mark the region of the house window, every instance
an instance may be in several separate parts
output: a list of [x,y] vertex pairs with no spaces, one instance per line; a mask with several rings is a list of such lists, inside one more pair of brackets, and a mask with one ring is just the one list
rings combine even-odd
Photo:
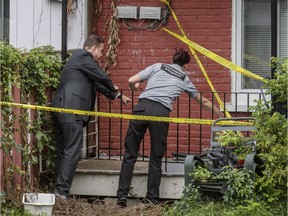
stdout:
[[[232,59],[236,62],[235,63],[252,72],[266,78],[271,78],[271,72],[270,62],[271,56],[271,0],[234,0],[233,11],[233,39],[234,47]],[[277,45],[278,56],[287,58],[287,4],[287,0],[277,0],[278,7],[277,10],[277,39],[278,43]],[[258,81],[257,81],[237,73],[234,75],[235,82],[233,88],[236,92],[255,92],[259,91],[259,86],[261,86]]]
[[0,40],[9,42],[9,0],[0,0]]
[[280,0],[279,9],[278,8],[279,14],[279,56],[283,58],[288,58],[288,20],[288,14],[287,9],[288,11],[288,5],[287,0]]
[[[232,54],[231,58],[234,63],[254,73],[266,78],[271,77],[271,67],[269,66],[271,62],[271,49],[275,50],[275,46],[276,46],[279,57],[287,58],[287,0],[277,0],[277,44],[271,44],[271,18],[271,10],[272,0],[233,0],[232,17]],[[226,104],[227,110],[231,112],[236,111],[247,111],[248,107],[254,105],[256,100],[263,97],[267,100],[271,99],[268,95],[264,95],[265,89],[262,88],[263,83],[257,80],[252,79],[234,71],[231,71],[231,91],[233,92],[230,102]]]

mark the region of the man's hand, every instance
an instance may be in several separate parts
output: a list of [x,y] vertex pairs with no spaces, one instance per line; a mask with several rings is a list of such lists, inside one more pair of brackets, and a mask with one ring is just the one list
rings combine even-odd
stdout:
[[117,90],[119,90],[119,87],[115,85],[114,84],[114,88]]
[[129,102],[132,102],[132,100],[128,97],[124,95],[121,95],[121,100],[123,104],[128,105]]

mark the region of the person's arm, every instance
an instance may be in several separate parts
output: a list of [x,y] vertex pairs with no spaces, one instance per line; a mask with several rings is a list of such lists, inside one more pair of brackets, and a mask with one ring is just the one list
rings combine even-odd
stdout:
[[116,90],[115,87],[112,81],[108,75],[106,73],[100,66],[99,63],[94,60],[90,52],[86,52],[88,53],[84,53],[81,59],[81,64],[80,68],[83,73],[96,83],[100,83],[105,86],[108,90],[113,92],[117,92],[117,88]]
[[96,82],[95,81],[94,85],[97,91],[107,97],[113,100],[116,98],[120,98],[120,92],[118,91],[112,91],[102,84],[103,83]]
[[206,98],[202,96],[202,98],[199,93],[198,93],[196,97],[194,99],[200,104],[205,108],[203,109],[209,110],[207,111],[212,111],[213,109],[213,111],[217,116],[221,118],[224,117],[223,113],[215,106],[213,106],[211,102]]
[[135,90],[139,87],[139,82],[140,82],[142,81],[140,76],[141,75],[137,74],[133,76],[128,79],[128,82],[130,90],[134,91]]
[[[124,95],[121,95],[121,92],[119,91],[112,92],[112,91],[107,88],[107,87],[100,83],[95,82],[95,86],[97,91],[107,97],[113,100],[116,98],[117,98],[121,99],[122,103],[126,105],[130,102],[132,102],[132,100],[128,97]],[[117,88],[118,90],[118,87]]]

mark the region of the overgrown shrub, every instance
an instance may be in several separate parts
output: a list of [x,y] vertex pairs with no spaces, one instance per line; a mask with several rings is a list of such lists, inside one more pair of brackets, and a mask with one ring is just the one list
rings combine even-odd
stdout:
[[[39,173],[38,166],[40,160],[44,161],[44,166],[49,170],[54,170],[54,141],[50,115],[48,112],[21,109],[21,115],[17,117],[10,106],[1,106],[1,127],[2,131],[1,138],[1,148],[4,152],[5,167],[3,175],[4,185],[7,199],[11,199],[21,190],[37,189],[39,181],[39,174],[34,180],[33,175]],[[55,52],[51,46],[44,46],[30,50],[31,51],[16,49],[10,45],[4,42],[0,42],[1,88],[1,101],[6,102],[14,102],[13,94],[12,90],[20,91],[20,103],[29,104],[34,104],[46,106],[50,102],[49,91],[58,85],[62,64],[60,54]],[[21,164],[14,163],[13,156],[16,151],[20,152],[21,157]],[[16,131],[22,133],[21,143],[16,143],[14,135]],[[15,120],[20,121],[20,130],[13,127]],[[15,175],[21,175],[21,182],[15,182]]]
[[[245,170],[239,171],[232,169],[228,169],[217,175],[199,166],[193,174],[195,181],[211,181],[219,179],[225,179],[228,185],[227,189],[222,199],[209,198],[203,201],[195,186],[185,188],[189,192],[190,196],[185,196],[171,207],[164,211],[166,215],[249,215],[286,215],[287,211],[287,174],[288,169],[287,164],[287,155],[288,151],[287,140],[287,113],[280,113],[276,111],[274,105],[278,103],[282,104],[284,110],[287,110],[287,87],[288,59],[272,58],[272,66],[276,73],[274,79],[268,81],[265,85],[267,95],[271,94],[274,100],[270,101],[260,100],[256,101],[256,106],[250,108],[252,115],[255,119],[255,123],[257,130],[251,137],[252,140],[256,140],[257,155],[264,161],[263,176],[256,176],[253,183]],[[227,131],[220,136],[220,143],[222,138],[223,145],[230,143],[243,143],[246,139],[240,134]],[[252,152],[249,149],[241,148],[237,155],[241,158],[244,159],[248,152]]]
[[[258,198],[268,203],[273,203],[285,201],[287,200],[287,158],[288,149],[287,144],[287,130],[288,122],[285,113],[273,112],[274,108],[270,101],[266,102],[262,100],[258,100],[256,107],[252,107],[252,114],[256,121],[257,132],[254,136],[255,140],[257,140],[257,148],[258,154],[265,162],[264,176],[260,178],[256,178],[255,185],[255,192]],[[275,102],[283,104],[287,107],[287,91],[288,87],[287,84],[288,60],[274,58],[272,62],[276,72],[275,79],[271,80],[266,84],[267,91],[266,95],[271,93],[276,99]]]

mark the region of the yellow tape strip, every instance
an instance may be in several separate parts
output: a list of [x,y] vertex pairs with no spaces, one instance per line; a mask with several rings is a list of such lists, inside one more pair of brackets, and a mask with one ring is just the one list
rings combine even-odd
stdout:
[[[179,118],[162,117],[158,116],[149,116],[137,115],[125,114],[111,113],[103,112],[89,111],[70,109],[52,107],[33,105],[16,103],[6,102],[0,101],[1,106],[12,106],[21,108],[26,109],[30,109],[41,110],[51,112],[58,112],[72,114],[83,115],[94,116],[103,117],[114,118],[127,119],[138,120],[149,121],[170,122],[175,123],[190,124],[211,125],[214,121],[215,120],[203,119]],[[251,123],[247,122],[242,122],[232,121],[226,120],[230,122],[227,123],[225,120],[225,125],[229,124],[234,125],[251,125]]]
[[4,102],[0,102],[1,105],[6,106],[13,106],[21,108],[29,109],[42,110],[52,112],[61,112],[71,114],[85,115],[92,116],[106,117],[113,118],[127,119],[138,120],[143,120],[156,121],[167,122],[191,124],[199,124],[208,125],[212,124],[213,120],[198,119],[182,118],[161,117],[157,116],[148,116],[138,115],[124,114],[110,113],[104,112],[88,111],[71,109],[61,108],[42,106],[35,105],[31,105],[16,103]]
[[[0,100],[0,104],[3,106],[12,106],[21,108],[30,109],[40,110],[52,112],[58,112],[70,114],[86,115],[91,116],[105,117],[114,118],[126,119],[137,120],[146,120],[150,121],[169,122],[176,123],[191,124],[210,125],[215,121],[213,120],[200,119],[182,118],[163,117],[155,116],[150,116],[138,115],[126,114],[108,113],[106,112],[88,111],[71,109],[61,108],[43,106],[35,105],[22,104],[18,103],[6,102],[1,102]],[[247,122],[242,122],[232,121],[228,120],[230,121],[224,121],[218,124],[241,125],[251,125],[251,123]]]
[[[194,49],[190,46],[189,45],[190,52],[191,52],[195,59],[195,60],[203,73],[211,90],[215,95],[215,97],[220,106],[224,111],[226,116],[229,118],[231,118],[231,116],[229,112],[225,109],[224,105],[221,100],[212,83],[205,69],[197,55]],[[177,17],[170,5],[168,1],[166,0],[159,0],[165,3],[169,8],[178,27],[182,34],[184,38],[188,38],[187,35],[181,25],[180,22]]]
[[[103,117],[114,118],[127,119],[149,121],[170,122],[175,123],[190,124],[211,125],[214,121],[215,120],[203,119],[179,118],[162,117],[158,116],[149,116],[137,115],[125,114],[111,113],[103,112],[89,111],[70,109],[52,107],[33,105],[16,103],[6,102],[0,101],[1,106],[12,106],[21,108],[26,109],[30,109],[41,110],[51,112],[58,112],[72,114],[83,115],[94,116]],[[230,121],[228,124],[235,125],[250,125],[250,123],[244,122]],[[225,123],[226,125],[228,123],[226,121]]]
[[188,39],[180,35],[165,28],[161,28],[163,29],[170,34],[193,48],[202,54],[206,56],[212,60],[222,65],[223,66],[240,73],[246,76],[256,80],[259,80],[266,83],[268,82],[268,80],[243,68],[229,61],[207,49]]

